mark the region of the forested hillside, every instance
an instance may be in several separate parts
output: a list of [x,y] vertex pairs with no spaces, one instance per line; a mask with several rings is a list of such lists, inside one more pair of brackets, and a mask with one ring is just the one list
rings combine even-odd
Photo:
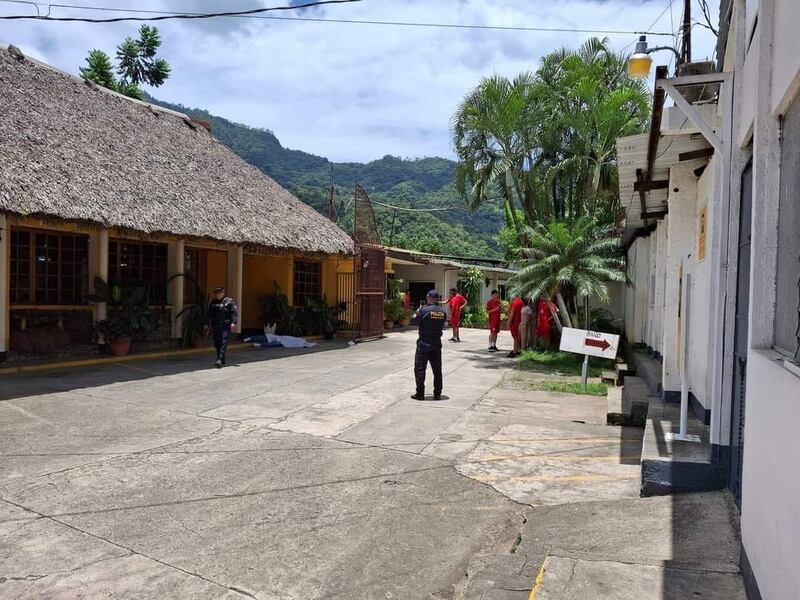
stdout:
[[411,249],[462,256],[499,256],[503,253],[495,237],[506,222],[500,204],[485,203],[477,213],[469,213],[452,186],[455,162],[442,158],[428,158],[409,160],[389,156],[367,163],[332,163],[325,158],[301,151],[284,148],[272,132],[235,123],[202,110],[171,104],[148,98],[151,102],[210,122],[214,135],[240,156],[289,189],[306,203],[327,216],[331,177],[335,188],[335,207],[339,224],[349,231],[352,227],[352,202],[354,186],[358,182],[366,189],[373,201],[410,208],[448,208],[452,210],[433,212],[416,212],[396,211],[392,231],[393,210],[375,205],[376,216],[384,243]]

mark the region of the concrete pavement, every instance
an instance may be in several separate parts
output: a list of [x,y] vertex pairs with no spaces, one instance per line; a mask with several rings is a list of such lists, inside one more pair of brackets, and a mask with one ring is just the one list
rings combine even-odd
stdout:
[[605,398],[526,391],[504,356],[485,353],[485,332],[465,330],[462,344],[445,344],[445,399],[437,403],[411,401],[414,336],[410,331],[348,349],[343,343],[328,343],[315,350],[249,349],[231,354],[232,365],[220,371],[210,368],[210,356],[142,361],[0,379],[0,598],[448,598],[527,597],[546,553],[531,545],[530,526],[558,520],[529,513],[601,500],[612,506],[636,498],[640,430],[605,427]]

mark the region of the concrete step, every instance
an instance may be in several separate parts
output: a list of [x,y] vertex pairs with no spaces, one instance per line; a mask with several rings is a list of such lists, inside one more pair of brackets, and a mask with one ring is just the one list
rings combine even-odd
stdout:
[[651,399],[650,390],[646,382],[641,378],[634,376],[625,377],[625,383],[622,387],[608,388],[607,425],[621,425],[644,426],[648,408]]
[[650,393],[654,396],[661,396],[662,392],[662,374],[663,368],[661,363],[647,352],[641,349],[636,349],[625,343],[624,350],[628,363],[635,371],[637,376],[644,380],[649,387]]
[[617,371],[607,371],[603,370],[605,371],[601,371],[601,381],[608,381],[613,383],[615,387],[619,384],[619,375]]
[[668,598],[707,598],[731,600],[747,600],[741,576],[737,574],[702,571],[661,566],[642,565],[599,560],[587,560],[550,556],[545,561],[533,592],[530,597],[536,600],[584,600],[590,598],[594,600],[662,600]]
[[680,417],[680,405],[676,403],[668,403],[659,398],[655,398],[650,401],[644,433],[641,464],[642,471],[641,496],[665,495],[680,492],[694,492],[714,490],[722,488],[724,479],[712,459],[712,453],[709,438],[709,429],[689,411],[687,433],[699,436],[702,442],[677,441],[668,439],[667,433],[679,433]]

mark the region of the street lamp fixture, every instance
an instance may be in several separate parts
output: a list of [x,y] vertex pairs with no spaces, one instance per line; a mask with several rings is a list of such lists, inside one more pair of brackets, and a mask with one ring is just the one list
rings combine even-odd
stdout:
[[681,63],[681,56],[675,48],[668,46],[661,46],[650,48],[647,47],[646,36],[642,35],[636,45],[635,51],[629,58],[627,62],[627,71],[629,75],[634,78],[644,78],[649,76],[651,66],[653,61],[650,54],[657,51],[668,50],[674,52],[677,58],[677,64]]

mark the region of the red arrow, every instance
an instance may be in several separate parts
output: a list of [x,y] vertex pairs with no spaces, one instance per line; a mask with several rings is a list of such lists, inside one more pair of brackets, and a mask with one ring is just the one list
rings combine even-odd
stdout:
[[591,339],[587,338],[585,341],[585,345],[588,346],[597,347],[604,351],[612,345],[605,339]]

